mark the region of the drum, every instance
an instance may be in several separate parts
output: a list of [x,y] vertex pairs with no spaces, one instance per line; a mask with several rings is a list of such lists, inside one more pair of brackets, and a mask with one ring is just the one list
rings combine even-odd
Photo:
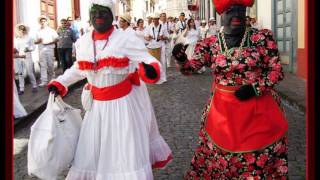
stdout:
[[148,48],[148,52],[159,61],[161,61],[161,48],[158,48],[154,49]]

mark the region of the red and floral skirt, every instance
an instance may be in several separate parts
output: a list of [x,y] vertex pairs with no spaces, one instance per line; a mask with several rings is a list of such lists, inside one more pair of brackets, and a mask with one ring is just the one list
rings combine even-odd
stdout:
[[208,106],[207,105],[202,116],[202,124],[199,133],[199,137],[200,139],[199,144],[195,151],[194,156],[192,159],[190,168],[183,177],[188,180],[212,180],[217,179],[221,180],[228,179],[243,180],[250,179],[254,180],[259,179],[273,180],[271,179],[282,180],[288,179],[288,161],[287,157],[288,147],[287,136],[283,137],[273,144],[266,148],[259,151],[244,153],[233,153],[225,151],[214,145],[206,133],[204,128],[204,124],[207,114],[207,110]]

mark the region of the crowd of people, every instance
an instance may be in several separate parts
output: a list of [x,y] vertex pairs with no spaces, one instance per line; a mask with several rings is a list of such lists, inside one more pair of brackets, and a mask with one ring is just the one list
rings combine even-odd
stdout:
[[[62,68],[63,72],[70,68],[74,63],[76,54],[75,49],[75,43],[79,37],[93,30],[93,27],[89,20],[86,24],[78,17],[74,20],[70,17],[64,18],[60,20],[58,28],[56,30],[49,26],[50,19],[43,15],[38,18],[38,22],[40,27],[35,33],[35,35],[31,35],[29,25],[20,23],[15,26],[14,41],[14,47],[15,51],[14,58],[14,62],[15,78],[17,82],[17,91],[18,95],[23,95],[25,90],[25,78],[28,77],[29,81],[32,85],[32,92],[37,93],[39,87],[45,87],[52,78],[56,77],[55,61],[57,61],[58,68]],[[166,69],[172,65],[171,58],[171,52],[175,44],[182,42],[188,46],[188,56],[191,56],[197,42],[205,38],[215,35],[219,32],[219,27],[217,26],[215,18],[210,18],[207,24],[204,20],[200,22],[198,18],[189,17],[187,19],[183,11],[178,18],[170,16],[170,18],[164,13],[155,13],[146,17],[146,19],[141,18],[137,19],[136,17],[132,18],[129,14],[123,14],[115,17],[112,24],[115,28],[124,31],[130,31],[136,36],[143,41],[150,54],[157,58],[161,63],[163,68],[161,79],[157,84],[161,84],[167,81],[166,74]],[[37,48],[39,53],[40,81],[38,81],[35,72],[35,62],[32,54]],[[204,67],[196,73],[201,73],[205,71]]]

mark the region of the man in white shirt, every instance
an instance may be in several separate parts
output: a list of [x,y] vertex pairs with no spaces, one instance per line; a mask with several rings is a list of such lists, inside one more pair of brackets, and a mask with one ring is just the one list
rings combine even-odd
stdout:
[[173,30],[174,26],[173,28],[172,23],[167,20],[166,13],[165,14],[164,12],[160,14],[160,22],[165,29],[166,32],[168,36],[168,39],[164,41],[165,51],[165,60],[167,64],[167,67],[170,67],[171,61],[171,53],[172,49],[171,45]]
[[157,13],[152,16],[152,21],[153,23],[147,31],[146,30],[145,39],[149,42],[147,45],[149,52],[152,55],[160,61],[162,65],[162,69],[161,73],[162,73],[161,77],[162,77],[157,84],[160,84],[167,81],[166,76],[166,66],[165,47],[165,41],[169,39],[168,38],[169,35],[165,27],[159,22],[160,17],[161,16]]
[[180,13],[179,19],[177,23],[176,24],[176,28],[175,26],[177,33],[177,34],[181,34],[186,28],[187,26],[187,22],[185,20],[185,13],[181,12],[183,13]]
[[48,20],[46,16],[40,16],[39,18],[39,22],[40,26],[41,26],[36,35],[36,39],[35,44],[38,44],[39,52],[40,73],[40,75],[41,83],[38,85],[41,87],[45,86],[55,75],[54,70],[54,52],[55,44],[58,40],[58,35],[56,31],[48,26]]

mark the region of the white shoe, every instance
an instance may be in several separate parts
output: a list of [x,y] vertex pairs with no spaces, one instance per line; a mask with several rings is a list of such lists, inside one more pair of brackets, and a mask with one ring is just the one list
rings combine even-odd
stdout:
[[37,86],[42,87],[43,87],[47,85],[47,83],[42,83],[44,82],[41,83]]

